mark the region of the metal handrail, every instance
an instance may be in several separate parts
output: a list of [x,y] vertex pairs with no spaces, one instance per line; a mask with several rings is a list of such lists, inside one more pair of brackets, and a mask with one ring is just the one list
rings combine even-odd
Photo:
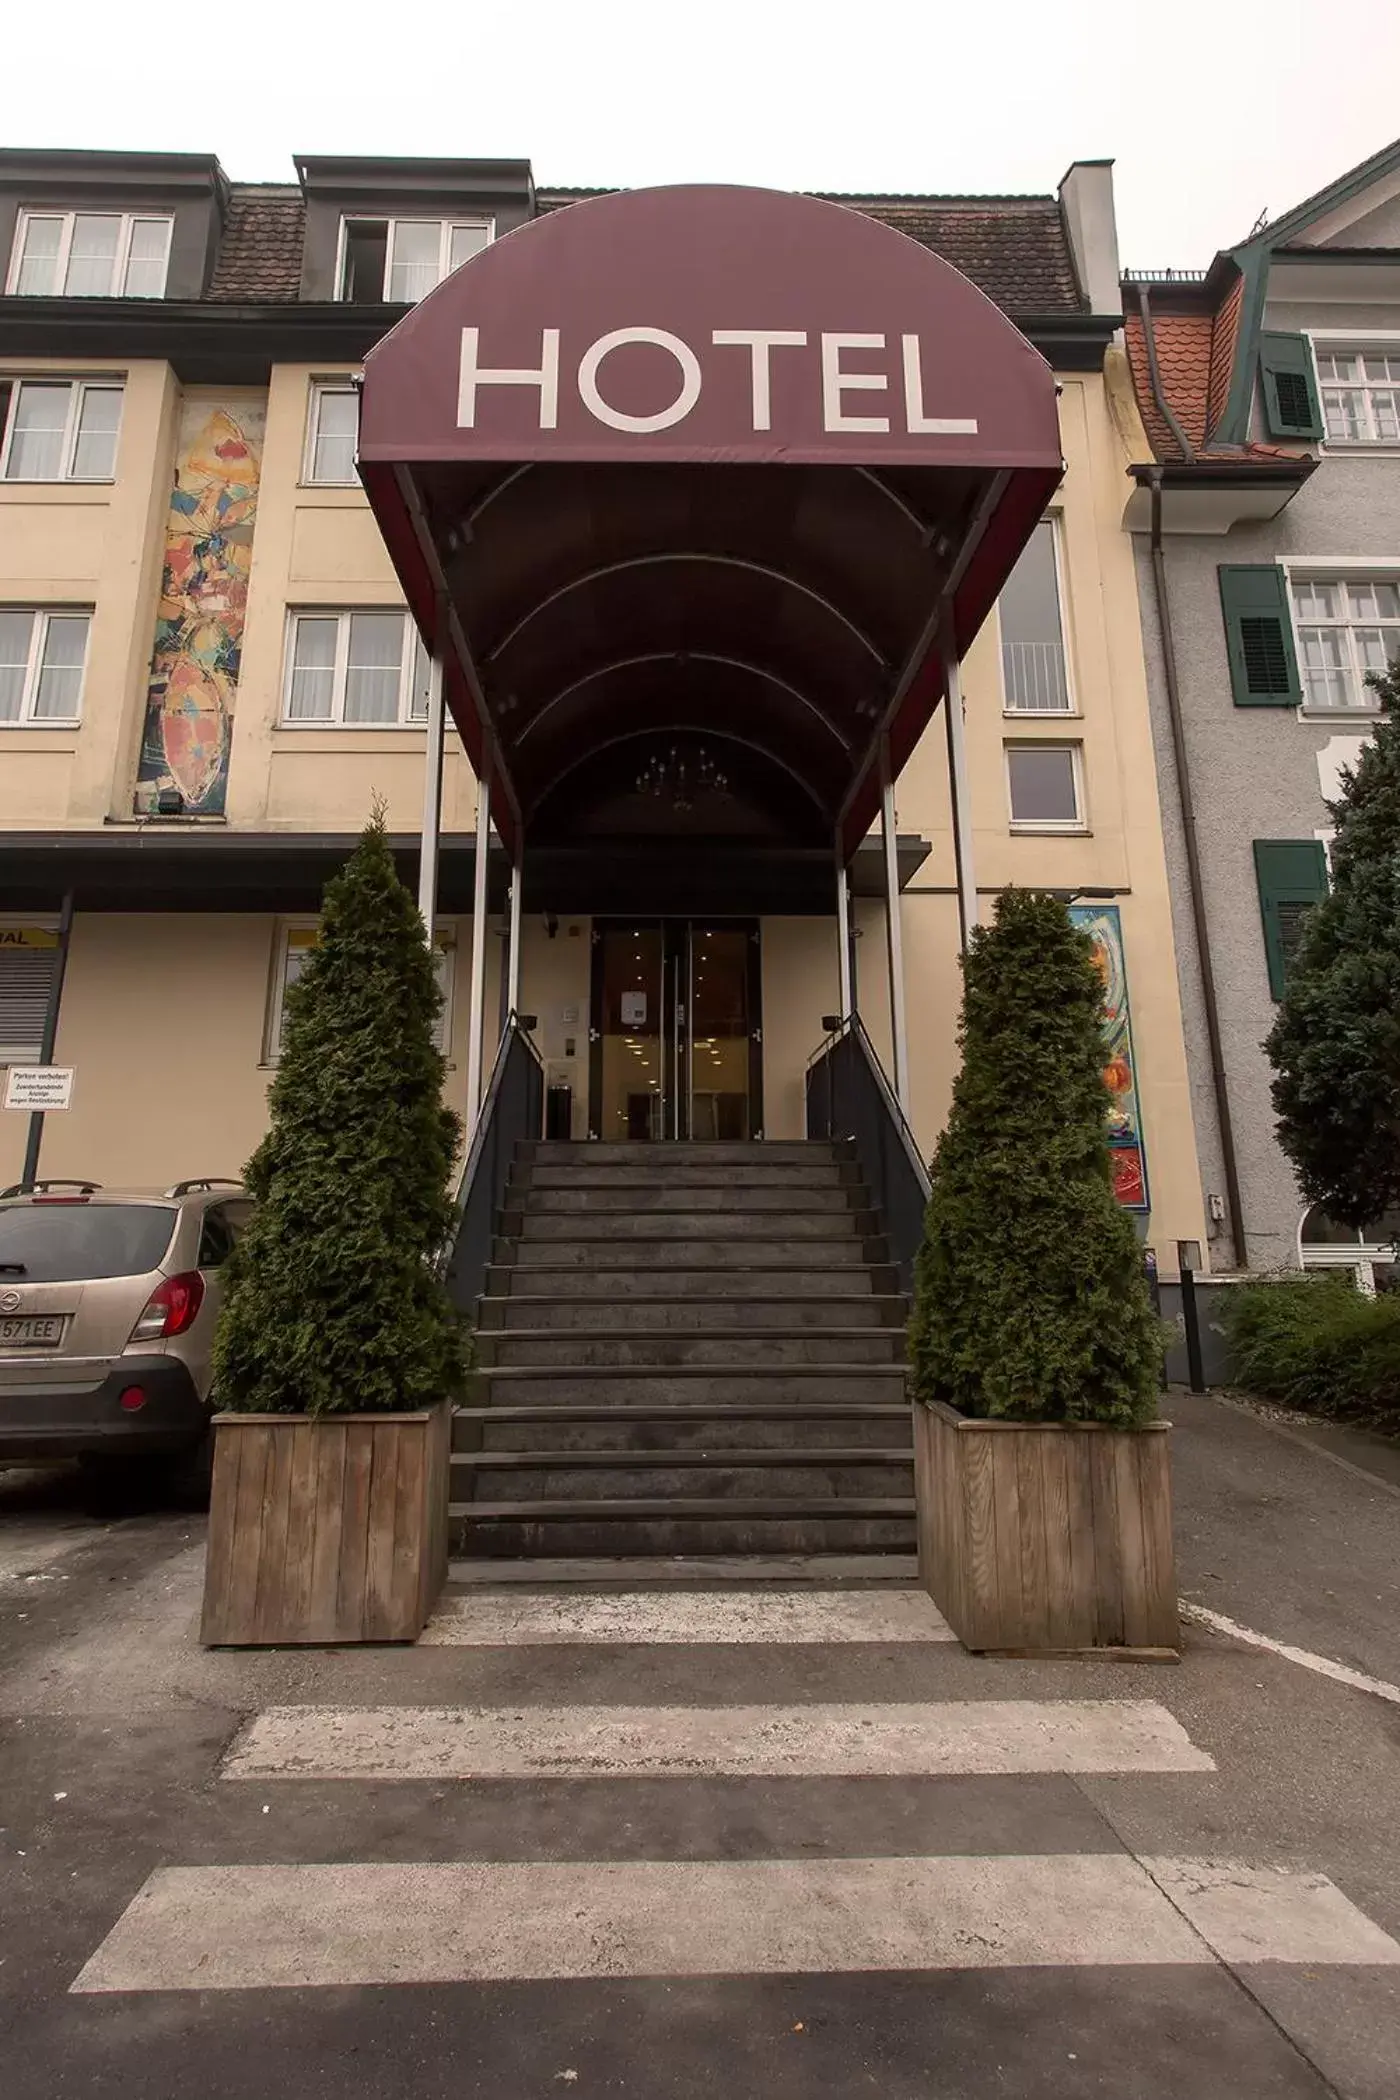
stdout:
[[892,1121],[895,1125],[910,1163],[927,1197],[932,1190],[927,1167],[911,1126],[859,1014],[853,1014],[827,1035],[807,1060],[806,1070],[809,1074],[840,1040],[852,1035],[862,1053]]
[[454,1198],[454,1205],[460,1215],[470,1194],[488,1136],[513,1041],[520,1040],[544,1075],[543,1058],[529,1031],[523,1026],[518,1011],[512,1008],[507,1016],[486,1090]]

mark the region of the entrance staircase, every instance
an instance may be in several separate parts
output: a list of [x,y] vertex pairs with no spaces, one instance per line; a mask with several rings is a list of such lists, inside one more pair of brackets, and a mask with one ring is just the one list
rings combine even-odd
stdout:
[[454,1416],[451,1511],[454,1551],[477,1559],[909,1552],[915,1544],[911,1430],[903,1379],[905,1304],[847,1142],[777,1142],[644,1145],[526,1141],[517,1146],[486,1289],[478,1304],[473,1401]]

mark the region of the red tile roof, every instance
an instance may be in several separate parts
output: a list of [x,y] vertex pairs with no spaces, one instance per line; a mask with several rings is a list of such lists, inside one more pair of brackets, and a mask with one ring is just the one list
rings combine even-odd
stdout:
[[[1170,312],[1153,303],[1149,311],[1161,393],[1196,458],[1215,464],[1292,461],[1307,455],[1298,448],[1254,441],[1224,445],[1214,438],[1227,404],[1239,343],[1243,280],[1237,273],[1214,305],[1193,303]],[[1141,313],[1131,284],[1125,292],[1125,342],[1139,410],[1156,461],[1177,464],[1188,457],[1157,404]]]

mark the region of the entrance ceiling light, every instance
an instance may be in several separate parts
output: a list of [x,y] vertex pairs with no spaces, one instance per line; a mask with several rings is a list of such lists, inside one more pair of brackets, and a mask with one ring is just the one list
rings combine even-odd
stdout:
[[699,796],[706,794],[726,796],[729,786],[728,777],[717,765],[704,747],[698,745],[689,750],[673,744],[666,753],[654,755],[636,776],[636,791],[664,801],[677,811],[690,810]]

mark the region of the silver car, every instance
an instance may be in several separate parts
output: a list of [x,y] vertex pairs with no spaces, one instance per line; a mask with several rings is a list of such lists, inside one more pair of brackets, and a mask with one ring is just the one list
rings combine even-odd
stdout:
[[0,1194],[0,1460],[76,1458],[96,1474],[130,1479],[137,1460],[182,1492],[197,1492],[207,1478],[210,1445],[212,1345],[220,1297],[220,1271],[254,1207],[239,1183],[203,1179],[180,1183],[162,1193],[103,1189],[94,1184],[49,1182]]

